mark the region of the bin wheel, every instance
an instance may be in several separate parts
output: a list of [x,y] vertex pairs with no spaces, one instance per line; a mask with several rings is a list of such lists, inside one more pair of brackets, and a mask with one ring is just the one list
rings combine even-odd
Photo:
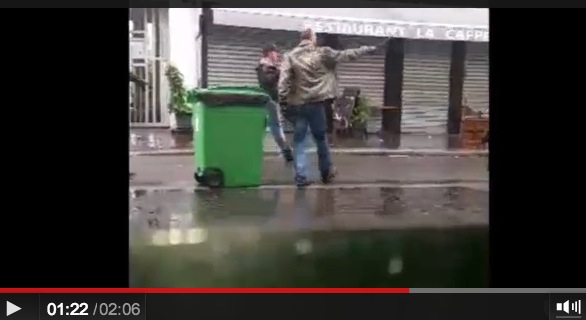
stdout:
[[212,188],[220,188],[224,186],[224,175],[222,170],[214,168],[206,168],[202,172],[198,170],[194,175],[194,177],[198,184]]
[[224,186],[224,177],[223,172],[219,169],[213,169],[209,168],[209,169],[204,170],[204,178],[206,182],[207,185],[211,188],[219,188]]
[[203,181],[202,177],[199,172],[195,172],[194,174],[194,178],[198,184],[203,185]]

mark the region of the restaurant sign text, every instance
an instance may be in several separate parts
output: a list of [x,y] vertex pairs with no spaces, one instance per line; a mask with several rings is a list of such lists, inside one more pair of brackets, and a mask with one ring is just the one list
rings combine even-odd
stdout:
[[328,33],[365,36],[386,37],[390,36],[400,38],[440,40],[463,41],[485,42],[489,42],[489,32],[487,28],[459,27],[460,26],[452,27],[437,25],[430,26],[401,24],[375,23],[347,22],[329,21],[304,21],[304,28],[310,28],[319,33]]

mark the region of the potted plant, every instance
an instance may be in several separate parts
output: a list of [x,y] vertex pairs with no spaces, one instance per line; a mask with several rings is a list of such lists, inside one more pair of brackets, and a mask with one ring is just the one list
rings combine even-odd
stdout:
[[362,95],[358,95],[356,98],[356,103],[352,113],[351,122],[351,130],[353,136],[358,136],[365,137],[367,132],[367,127],[368,121],[370,117],[370,103],[368,98]]
[[188,93],[184,85],[184,80],[183,75],[173,64],[168,64],[165,71],[165,75],[167,78],[171,95],[169,103],[169,112],[175,115],[177,130],[181,131],[184,130],[191,130],[192,128],[191,120],[192,114],[192,109],[187,100]]

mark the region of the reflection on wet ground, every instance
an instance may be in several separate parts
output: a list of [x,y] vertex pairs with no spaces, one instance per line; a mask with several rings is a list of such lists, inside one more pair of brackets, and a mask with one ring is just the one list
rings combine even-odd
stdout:
[[[371,134],[367,139],[349,138],[340,138],[335,141],[334,148],[374,148],[397,149],[422,149],[451,150],[462,149],[462,143],[459,135],[433,135],[411,134],[396,135],[386,134]],[[133,129],[130,139],[130,151],[142,151],[168,149],[187,149],[193,147],[191,133],[172,133],[167,130],[143,129]],[[268,133],[265,139],[265,146],[273,147],[276,145]],[[292,138],[291,134],[287,134],[290,142]]]
[[199,191],[195,193],[167,192],[134,195],[130,202],[131,285],[137,287],[344,287],[483,287],[487,286],[488,252],[488,193],[482,190],[438,187],[434,188],[387,188],[284,190],[241,190]]

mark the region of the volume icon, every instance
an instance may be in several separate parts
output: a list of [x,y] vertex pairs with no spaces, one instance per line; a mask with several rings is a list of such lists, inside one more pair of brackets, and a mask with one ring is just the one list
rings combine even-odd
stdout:
[[581,300],[578,300],[570,303],[569,299],[566,302],[562,303],[557,303],[556,306],[556,311],[563,311],[568,314],[569,314],[571,310],[572,312],[577,314],[581,314]]

